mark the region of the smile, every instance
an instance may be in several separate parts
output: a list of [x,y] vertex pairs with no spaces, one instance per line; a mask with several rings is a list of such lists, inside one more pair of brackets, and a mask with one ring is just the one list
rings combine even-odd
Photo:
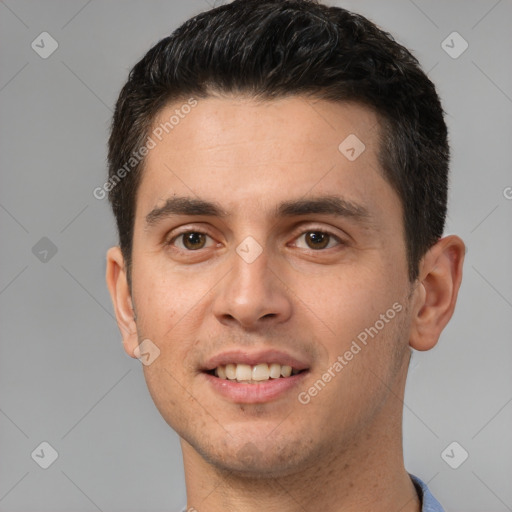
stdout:
[[262,363],[254,365],[239,363],[230,363],[226,365],[220,365],[207,373],[214,375],[221,379],[254,384],[272,379],[286,378],[306,370],[300,370],[288,365],[281,365],[277,363]]

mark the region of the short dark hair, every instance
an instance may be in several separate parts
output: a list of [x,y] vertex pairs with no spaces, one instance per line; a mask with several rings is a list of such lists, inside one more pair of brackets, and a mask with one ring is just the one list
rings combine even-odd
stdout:
[[[417,59],[390,35],[362,16],[337,7],[329,7],[312,0],[236,0],[231,3],[204,12],[188,20],[170,35],[159,42],[133,67],[117,101],[110,135],[108,156],[110,188],[109,197],[117,222],[120,246],[126,263],[129,282],[136,201],[144,160],[132,160],[133,168],[126,170],[127,163],[145,143],[157,115],[170,102],[189,97],[204,98],[214,95],[242,94],[257,99],[266,100],[296,95],[339,102],[354,101],[371,108],[378,115],[381,134],[379,160],[385,178],[397,193],[402,203],[404,230],[410,281],[418,278],[418,264],[424,254],[443,235],[447,200],[449,149],[442,107],[434,85],[421,69]],[[123,180],[118,174],[124,167]]]

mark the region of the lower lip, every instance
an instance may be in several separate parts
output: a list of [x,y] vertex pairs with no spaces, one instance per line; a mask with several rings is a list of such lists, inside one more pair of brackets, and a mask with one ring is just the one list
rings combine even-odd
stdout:
[[281,396],[300,384],[309,371],[302,372],[285,378],[271,379],[254,384],[239,382],[232,380],[222,379],[207,373],[203,374],[216,391],[224,397],[236,403],[261,403],[268,402]]

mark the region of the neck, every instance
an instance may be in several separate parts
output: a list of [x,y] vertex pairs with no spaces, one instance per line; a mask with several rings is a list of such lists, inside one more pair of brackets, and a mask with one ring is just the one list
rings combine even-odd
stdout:
[[391,391],[386,402],[370,424],[347,444],[339,447],[334,439],[328,454],[313,462],[308,466],[284,475],[270,477],[264,474],[251,477],[220,469],[200,456],[190,444],[181,438],[186,480],[188,508],[200,512],[224,512],[228,511],[247,512],[267,511],[292,512],[299,510],[321,510],[325,512],[385,512],[398,509],[402,512],[420,512],[421,504],[414,486],[403,464],[402,435],[402,417],[405,376]]

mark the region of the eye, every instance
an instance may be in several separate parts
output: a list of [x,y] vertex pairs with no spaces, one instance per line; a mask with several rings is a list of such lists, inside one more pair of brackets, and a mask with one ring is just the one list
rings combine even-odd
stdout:
[[[173,246],[182,251],[189,252],[198,251],[210,247],[215,246],[215,241],[206,233],[199,231],[185,231],[174,236],[164,243],[168,246]],[[304,232],[294,240],[302,240],[306,243],[305,249],[319,251],[331,248],[337,245],[343,245],[344,243],[338,236],[326,231],[318,229],[313,229]],[[208,244],[208,239],[211,242]]]
[[319,230],[308,230],[300,235],[296,240],[304,239],[306,243],[307,249],[316,250],[321,250],[330,248],[334,246],[332,242],[336,242],[338,245],[342,245],[344,243],[338,237],[328,232]]
[[175,236],[166,243],[166,245],[175,245],[175,241],[181,241],[181,243],[176,244],[177,248],[181,250],[190,251],[194,251],[206,248],[206,242],[208,238],[213,241],[210,236],[205,233],[197,231],[188,231],[179,234]]

